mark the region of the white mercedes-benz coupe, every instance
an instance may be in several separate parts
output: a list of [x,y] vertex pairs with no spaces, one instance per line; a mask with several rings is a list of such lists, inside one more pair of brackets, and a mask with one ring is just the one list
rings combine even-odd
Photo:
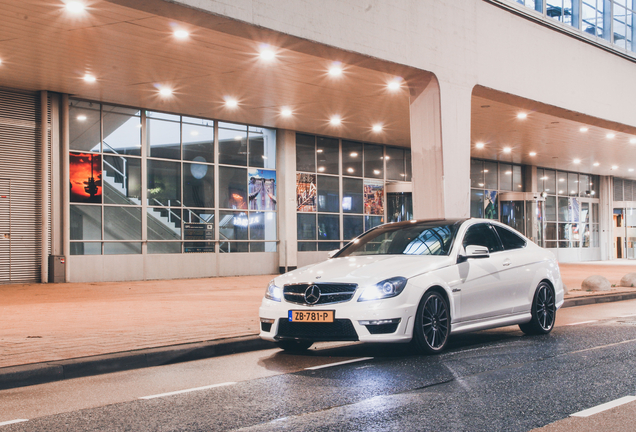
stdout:
[[422,353],[437,353],[443,350],[452,334],[517,324],[525,334],[548,334],[554,326],[557,310],[564,302],[564,292],[557,261],[552,253],[538,246],[516,231],[498,222],[482,219],[457,220],[416,220],[382,225],[366,232],[335,253],[326,261],[289,272],[273,279],[269,284],[260,308],[261,338],[275,342],[284,350],[305,350],[318,341],[410,342]]

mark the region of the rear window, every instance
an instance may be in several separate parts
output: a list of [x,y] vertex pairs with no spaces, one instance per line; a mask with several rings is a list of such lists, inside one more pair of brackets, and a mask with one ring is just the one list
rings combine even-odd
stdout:
[[496,225],[494,227],[501,240],[503,244],[504,250],[508,250],[522,248],[526,246],[526,241],[518,235],[507,229]]

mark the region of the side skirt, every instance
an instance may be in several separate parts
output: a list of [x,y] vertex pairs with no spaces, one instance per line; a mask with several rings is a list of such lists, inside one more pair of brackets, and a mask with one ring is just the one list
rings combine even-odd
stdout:
[[452,324],[451,330],[451,334],[456,334],[486,329],[520,324],[529,322],[532,317],[530,312],[525,312],[527,313],[516,314],[500,317],[483,319],[474,321]]

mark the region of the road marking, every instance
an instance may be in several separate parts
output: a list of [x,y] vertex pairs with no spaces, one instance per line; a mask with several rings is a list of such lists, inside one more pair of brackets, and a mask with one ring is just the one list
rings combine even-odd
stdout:
[[13,420],[2,422],[0,422],[0,426],[10,425],[11,424],[19,423],[28,421],[28,419],[15,419],[17,420]]
[[335,366],[347,364],[351,363],[364,361],[373,359],[373,357],[364,357],[362,358],[355,359],[339,362],[333,363],[317,366],[305,368],[305,370],[316,370],[330,367]]
[[576,323],[566,324],[566,326],[572,326],[586,324],[591,323],[598,322],[598,320],[592,320],[588,321],[578,322]]
[[226,382],[228,383],[223,383],[206,386],[177,391],[153,395],[149,396],[139,397],[139,399],[144,399],[146,400],[156,398],[186,393],[191,392],[204,390],[208,389],[236,384],[236,382]]
[[572,414],[571,417],[587,417],[619,406],[636,400],[636,396],[626,396],[621,398],[585,410]]
[[617,317],[619,318],[624,318],[636,316],[636,314],[626,314],[628,315],[623,315]]

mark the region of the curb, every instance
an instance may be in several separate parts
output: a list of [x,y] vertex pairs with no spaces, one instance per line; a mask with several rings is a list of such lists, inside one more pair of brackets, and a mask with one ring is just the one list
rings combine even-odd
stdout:
[[569,299],[565,300],[562,308],[579,306],[602,303],[614,302],[627,300],[636,299],[636,291],[631,293],[603,294],[595,296],[582,297]]
[[149,367],[158,366],[203,359],[237,353],[275,348],[275,344],[261,339],[257,336],[242,337],[168,346],[164,347],[144,349],[64,360],[38,363],[0,368],[0,390],[46,383],[62,380]]

